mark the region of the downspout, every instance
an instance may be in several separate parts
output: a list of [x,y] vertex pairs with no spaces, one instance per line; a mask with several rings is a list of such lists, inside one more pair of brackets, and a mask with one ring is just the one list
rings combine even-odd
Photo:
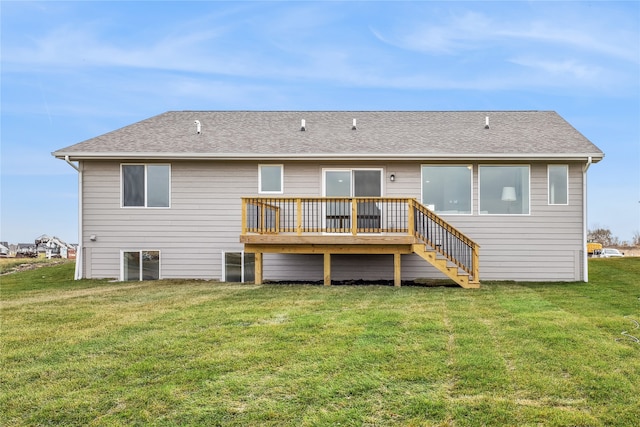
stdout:
[[71,162],[67,154],[64,159],[66,162],[78,172],[78,246],[76,252],[76,262],[75,267],[74,280],[78,280],[82,279],[83,251],[83,234],[82,232],[83,228],[82,205],[83,201],[82,197],[83,191],[83,175],[80,166],[80,162],[78,162],[78,166]]
[[586,163],[583,168],[583,241],[582,245],[583,259],[583,277],[584,282],[588,282],[588,263],[587,242],[588,223],[587,218],[587,172],[589,168],[592,163],[592,158],[593,157],[589,156]]

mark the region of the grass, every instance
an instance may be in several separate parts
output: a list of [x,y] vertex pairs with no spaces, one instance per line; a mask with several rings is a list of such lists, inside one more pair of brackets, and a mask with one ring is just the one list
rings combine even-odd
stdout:
[[480,291],[450,287],[422,287],[270,285],[261,286],[191,281],[116,283],[96,280],[73,281],[73,264],[56,265],[1,277],[2,322],[1,326],[0,425],[152,425],[441,426],[511,425],[516,426],[635,426],[640,415],[640,343],[632,338],[640,336],[634,320],[640,320],[640,258],[590,260],[590,283],[484,283]]
[[3,274],[14,271],[21,268],[31,266],[36,266],[52,264],[56,264],[62,262],[66,262],[67,260],[58,259],[34,258],[0,258],[0,274]]

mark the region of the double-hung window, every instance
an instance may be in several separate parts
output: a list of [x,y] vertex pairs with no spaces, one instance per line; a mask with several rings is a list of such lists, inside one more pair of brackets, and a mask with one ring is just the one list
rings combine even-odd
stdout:
[[479,166],[479,210],[481,214],[525,215],[530,213],[530,171],[528,165],[520,166],[491,166]]
[[472,165],[422,165],[422,202],[438,214],[472,214]]
[[122,195],[122,207],[170,207],[170,192],[171,170],[170,165],[162,164],[122,164],[121,169]]
[[548,201],[549,205],[568,205],[568,165],[548,165]]

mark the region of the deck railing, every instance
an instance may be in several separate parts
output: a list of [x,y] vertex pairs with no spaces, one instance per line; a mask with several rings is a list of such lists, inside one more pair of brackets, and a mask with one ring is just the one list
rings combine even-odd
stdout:
[[291,234],[300,236],[310,234],[349,234],[354,235],[383,233],[390,234],[407,234],[415,236],[418,240],[437,252],[474,277],[478,278],[478,245],[453,226],[412,198],[364,197],[247,197],[242,199],[242,234]]
[[311,233],[349,233],[353,235],[372,233],[408,233],[407,219],[410,199],[402,198],[359,197],[355,198],[326,197],[320,198],[302,198],[256,197],[254,198],[243,198],[243,214],[242,227],[243,233],[272,234],[293,233],[299,235]]

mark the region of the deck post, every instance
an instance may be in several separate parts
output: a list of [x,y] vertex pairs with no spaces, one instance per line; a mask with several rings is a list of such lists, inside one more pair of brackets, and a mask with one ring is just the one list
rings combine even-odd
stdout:
[[299,197],[296,201],[297,208],[296,223],[296,227],[297,235],[300,236],[302,235],[302,201]]
[[473,279],[475,282],[479,282],[479,249],[478,245],[474,245],[473,248],[472,256],[473,270],[472,268],[473,274]]
[[401,286],[401,254],[399,253],[394,253],[394,286],[399,287]]
[[331,284],[331,254],[325,251],[324,256],[324,285],[326,286],[330,286]]
[[263,283],[263,253],[258,252],[260,253],[255,253],[255,276],[254,283],[257,285],[262,285]]
[[355,198],[352,198],[351,201],[352,205],[352,209],[351,220],[352,235],[357,235],[357,222],[358,224],[357,217],[357,202]]
[[242,202],[241,223],[241,233],[244,234],[247,232],[247,200],[244,198],[242,198]]
[[408,225],[407,223],[408,234],[412,236],[415,234],[415,225],[414,200],[412,199],[408,199],[407,201],[408,209],[407,215],[407,219]]

